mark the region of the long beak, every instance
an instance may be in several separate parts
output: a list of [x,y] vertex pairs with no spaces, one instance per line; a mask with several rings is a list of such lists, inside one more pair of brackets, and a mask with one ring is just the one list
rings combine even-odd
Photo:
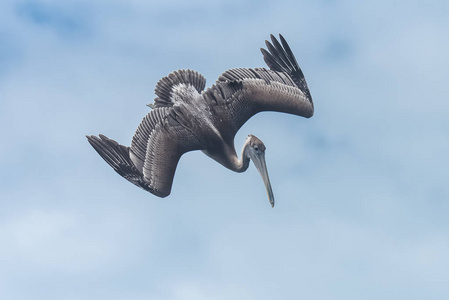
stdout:
[[269,178],[265,159],[265,155],[266,154],[262,153],[258,155],[253,155],[252,159],[264,182],[268,196],[271,206],[274,207],[275,199],[274,201],[274,196]]

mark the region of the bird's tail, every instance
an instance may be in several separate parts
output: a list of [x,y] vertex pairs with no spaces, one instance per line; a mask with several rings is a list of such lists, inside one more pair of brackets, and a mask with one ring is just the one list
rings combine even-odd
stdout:
[[[206,81],[202,75],[195,71],[189,69],[185,70],[184,69],[175,71],[164,77],[159,80],[156,85],[155,92],[158,97],[155,99],[155,103],[149,106],[153,108],[162,107],[170,107],[174,105],[176,101],[174,95],[183,95],[190,88],[194,89],[200,94],[204,89]],[[185,102],[185,97],[178,97],[179,99],[183,99]]]
[[124,146],[119,144],[115,141],[106,137],[106,136],[100,134],[99,137],[95,136],[86,136],[89,142],[92,146],[97,152],[116,172],[129,181],[138,186],[148,191],[153,192],[153,190],[149,187],[148,183],[144,180],[142,172],[137,169],[130,157],[129,152],[129,147]]
[[280,42],[281,40],[282,46],[278,41],[273,35],[270,35],[272,43],[265,41],[268,51],[262,48],[261,49],[263,56],[264,60],[270,69],[275,71],[287,73],[292,78],[295,83],[307,96],[310,102],[313,102],[306,82],[305,77],[297,62],[295,57],[284,37],[279,33]]

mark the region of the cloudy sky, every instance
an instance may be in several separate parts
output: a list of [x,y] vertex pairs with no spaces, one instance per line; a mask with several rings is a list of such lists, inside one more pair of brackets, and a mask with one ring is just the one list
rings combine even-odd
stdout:
[[[0,3],[0,299],[125,300],[195,300],[324,299],[328,300],[377,299],[444,299],[449,297],[449,158],[449,100],[447,87],[449,80],[449,1],[265,1],[243,0],[212,1],[74,0],[5,0]],[[163,200],[135,187],[116,174],[88,144],[84,135],[102,133],[127,146],[154,96],[156,80],[176,69],[189,68],[201,72],[211,84],[228,68],[265,66],[259,50],[271,33],[281,33],[287,38],[306,76],[315,104],[315,117],[308,119],[277,113],[262,113],[252,118],[236,135],[236,146],[240,149],[247,134],[257,135],[267,146],[267,162],[277,203],[271,209],[262,182],[253,165],[243,174],[232,173],[201,153],[191,152],[181,158],[171,195]]]

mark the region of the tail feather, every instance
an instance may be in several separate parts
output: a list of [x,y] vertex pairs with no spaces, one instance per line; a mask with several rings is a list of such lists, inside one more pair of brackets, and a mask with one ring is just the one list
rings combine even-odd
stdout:
[[157,97],[154,104],[151,105],[156,108],[159,107],[170,107],[174,105],[173,94],[179,94],[179,87],[182,86],[181,90],[186,90],[187,86],[191,87],[199,93],[201,93],[204,89],[206,81],[202,75],[195,71],[189,69],[185,70],[177,70],[162,78],[157,82],[155,90]]
[[89,142],[96,151],[116,172],[129,181],[138,186],[148,191],[153,192],[153,189],[149,185],[149,183],[145,181],[142,172],[138,170],[132,161],[129,155],[129,148],[125,146],[119,144],[115,141],[106,137],[106,136],[100,134],[99,137],[95,136],[86,136]]

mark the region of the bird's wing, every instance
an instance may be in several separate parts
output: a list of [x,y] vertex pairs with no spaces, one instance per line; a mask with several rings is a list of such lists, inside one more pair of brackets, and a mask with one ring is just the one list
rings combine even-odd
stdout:
[[153,110],[145,116],[141,123],[138,127],[132,141],[130,149],[130,156],[134,164],[143,175],[143,179],[148,185],[152,193],[160,197],[164,197],[170,194],[175,171],[180,158],[185,152],[202,149],[202,145],[192,131],[185,111],[182,106],[173,106],[171,107],[161,107]]
[[133,138],[131,147],[126,147],[103,135],[95,136],[87,136],[89,142],[102,158],[120,175],[132,183],[160,197],[169,196],[177,164],[182,154],[189,151],[202,149],[202,146],[190,128],[190,124],[183,107],[174,106],[172,107],[162,107],[154,109],[147,114],[139,125]]
[[280,34],[281,45],[274,36],[271,36],[273,44],[266,41],[268,51],[261,49],[265,61],[271,70],[263,68],[248,69],[242,68],[229,70],[223,73],[214,85],[203,92],[203,96],[213,109],[221,116],[229,118],[222,124],[227,124],[227,130],[232,137],[245,122],[256,113],[263,111],[275,111],[289,113],[305,117],[312,117],[314,110],[312,99],[304,76],[291,50],[284,38]]

